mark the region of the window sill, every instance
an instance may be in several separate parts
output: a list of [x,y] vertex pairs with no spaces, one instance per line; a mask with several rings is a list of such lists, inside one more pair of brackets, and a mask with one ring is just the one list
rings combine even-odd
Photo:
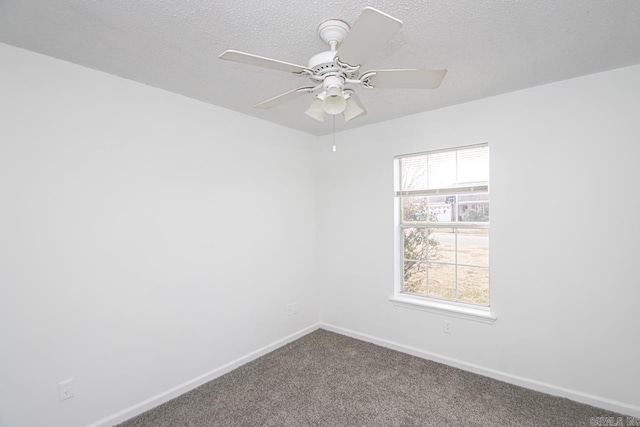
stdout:
[[390,302],[396,306],[412,309],[421,310],[453,317],[461,318],[489,324],[493,324],[498,318],[489,311],[479,308],[461,306],[415,297],[399,294],[401,295],[395,295],[389,298]]

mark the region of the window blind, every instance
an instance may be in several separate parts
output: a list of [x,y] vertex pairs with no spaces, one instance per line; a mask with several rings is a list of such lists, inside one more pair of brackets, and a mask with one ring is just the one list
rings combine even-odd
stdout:
[[395,192],[397,196],[411,196],[445,194],[461,194],[483,192],[489,192],[489,144],[483,144],[467,147],[401,156],[395,158],[397,174]]

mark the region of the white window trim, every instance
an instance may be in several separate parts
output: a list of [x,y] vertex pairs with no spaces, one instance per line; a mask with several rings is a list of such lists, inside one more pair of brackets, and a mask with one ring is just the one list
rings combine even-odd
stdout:
[[[400,202],[398,197],[394,197],[394,203],[395,229],[394,236],[396,252],[396,261],[394,266],[395,274],[394,294],[388,299],[392,304],[398,307],[424,311],[451,317],[454,317],[489,324],[493,324],[497,319],[497,315],[491,312],[491,307],[477,306],[470,304],[466,304],[454,301],[440,300],[423,296],[414,296],[403,292],[402,285],[403,281],[402,260],[404,248],[400,246],[402,245],[399,233],[402,233]],[[447,151],[462,148],[472,148],[473,146],[461,147],[439,150],[437,151]],[[402,155],[393,157],[395,158],[405,157]],[[478,144],[477,146],[489,145],[487,144]],[[393,196],[403,195],[407,195],[402,193]],[[427,154],[425,153],[415,153],[418,154]]]
[[413,296],[397,292],[388,299],[394,306],[411,309],[425,311],[433,313],[475,321],[483,323],[492,324],[497,320],[497,316],[491,313],[488,308],[478,308],[460,305],[447,301],[440,302],[429,298]]

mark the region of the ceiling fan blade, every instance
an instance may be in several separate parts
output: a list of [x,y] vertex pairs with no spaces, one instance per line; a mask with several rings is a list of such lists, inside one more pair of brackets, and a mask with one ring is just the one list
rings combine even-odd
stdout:
[[301,73],[308,69],[307,67],[260,56],[233,50],[227,50],[219,56],[220,59],[232,61],[282,71],[294,73]]
[[[446,68],[434,70],[426,69],[393,69],[391,70],[375,70],[363,74],[367,83],[374,88],[398,88],[421,89],[435,89],[439,87],[447,72]],[[365,75],[369,73],[376,73],[367,79]]]
[[301,87],[272,98],[256,105],[255,104],[255,108],[265,109],[269,109],[280,105],[290,101],[299,97],[314,90],[314,87]]
[[357,19],[350,30],[346,38],[338,48],[337,56],[341,62],[344,62],[352,66],[357,66],[362,64],[371,57],[373,53],[388,41],[394,33],[398,31],[402,26],[402,21],[370,7],[366,7]]

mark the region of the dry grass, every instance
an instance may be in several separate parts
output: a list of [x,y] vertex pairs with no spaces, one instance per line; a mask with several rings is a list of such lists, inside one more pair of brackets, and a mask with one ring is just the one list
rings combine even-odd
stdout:
[[[456,265],[437,264],[437,262],[448,262],[455,263],[455,247],[453,243],[439,242],[436,254],[431,260],[436,263],[430,263],[427,273],[427,263],[405,263],[405,283],[404,292],[413,294],[451,300],[456,300]],[[457,266],[458,294],[458,301],[484,305],[489,305],[489,268]],[[458,244],[458,263],[489,267],[489,249],[487,245],[473,244]]]

